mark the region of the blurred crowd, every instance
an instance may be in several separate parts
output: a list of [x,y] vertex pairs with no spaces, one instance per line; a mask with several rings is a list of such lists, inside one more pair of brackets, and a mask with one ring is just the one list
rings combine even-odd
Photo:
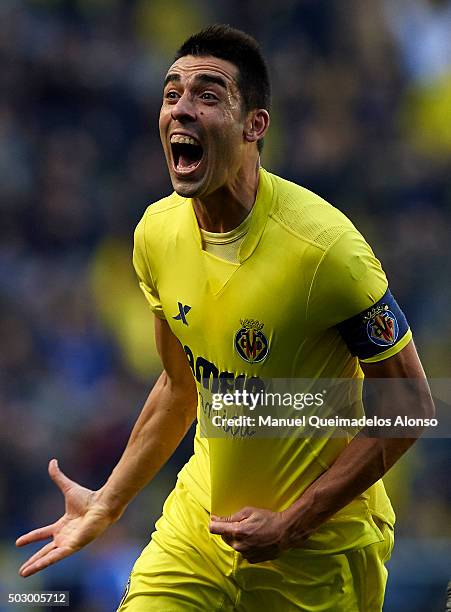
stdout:
[[[110,533],[78,556],[25,583],[14,574],[26,553],[16,552],[13,543],[20,533],[53,520],[63,511],[61,496],[46,475],[47,460],[56,455],[63,470],[88,487],[100,487],[120,455],[132,425],[159,370],[153,339],[151,314],[139,292],[131,264],[132,232],[147,205],[171,191],[158,136],[157,122],[164,74],[178,45],[191,33],[212,22],[227,22],[258,37],[269,63],[273,87],[272,126],[263,151],[263,166],[320,194],[346,213],[367,238],[384,265],[392,290],[408,316],[428,375],[449,378],[451,365],[451,284],[448,277],[451,266],[451,2],[447,0],[274,0],[260,1],[154,0],[6,0],[0,1],[0,462],[0,593],[37,588],[71,590],[73,611],[98,612],[114,610],[133,560],[147,540],[166,494],[192,446],[189,435],[158,479],[142,495]],[[441,611],[450,557],[451,493],[448,440],[421,441],[389,478],[398,516],[398,546],[392,562],[392,580],[387,597],[387,612]]]

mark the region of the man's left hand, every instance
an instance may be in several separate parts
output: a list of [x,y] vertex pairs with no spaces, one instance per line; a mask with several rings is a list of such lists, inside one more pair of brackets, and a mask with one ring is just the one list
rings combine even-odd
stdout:
[[286,542],[285,527],[282,513],[253,507],[246,507],[228,517],[219,517],[211,514],[210,532],[221,536],[224,541],[235,550],[243,555],[249,563],[257,563],[277,558],[288,546]]

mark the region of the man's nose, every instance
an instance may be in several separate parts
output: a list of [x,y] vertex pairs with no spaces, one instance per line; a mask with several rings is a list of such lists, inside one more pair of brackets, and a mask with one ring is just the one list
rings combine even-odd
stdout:
[[173,119],[181,122],[186,121],[192,121],[196,119],[196,114],[194,105],[192,101],[185,93],[178,100],[176,104],[172,106],[171,115]]

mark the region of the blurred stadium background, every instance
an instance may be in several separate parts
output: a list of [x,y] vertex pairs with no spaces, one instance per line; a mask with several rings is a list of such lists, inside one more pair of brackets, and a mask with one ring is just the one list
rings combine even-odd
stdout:
[[[31,550],[15,551],[14,540],[21,533],[55,520],[63,510],[61,495],[47,477],[47,461],[55,455],[68,475],[89,487],[99,488],[119,457],[131,427],[159,369],[152,338],[152,319],[135,281],[131,264],[132,232],[147,204],[171,190],[156,130],[162,79],[177,46],[185,37],[202,26],[218,21],[244,28],[260,40],[270,64],[274,92],[272,128],[264,152],[264,166],[321,194],[350,216],[382,259],[392,288],[408,315],[428,375],[449,378],[451,363],[451,246],[451,2],[447,0],[265,0],[214,0],[0,0],[0,508],[0,609],[6,609],[5,593],[57,588],[71,591],[71,610],[83,612],[114,611],[134,559],[147,541],[166,495],[191,448],[187,439],[155,482],[139,496],[116,526],[82,553],[24,582],[16,570]],[[451,567],[451,493],[449,440],[423,440],[387,478],[398,517],[397,537],[385,607],[386,612],[434,612],[444,609],[444,594]]]

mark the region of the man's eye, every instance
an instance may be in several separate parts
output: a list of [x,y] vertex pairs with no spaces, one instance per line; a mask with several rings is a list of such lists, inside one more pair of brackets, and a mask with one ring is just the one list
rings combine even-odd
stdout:
[[201,94],[201,98],[205,100],[217,100],[217,97],[213,94],[210,92],[204,92]]
[[180,97],[177,91],[167,91],[165,95],[166,99],[174,100],[179,98]]

